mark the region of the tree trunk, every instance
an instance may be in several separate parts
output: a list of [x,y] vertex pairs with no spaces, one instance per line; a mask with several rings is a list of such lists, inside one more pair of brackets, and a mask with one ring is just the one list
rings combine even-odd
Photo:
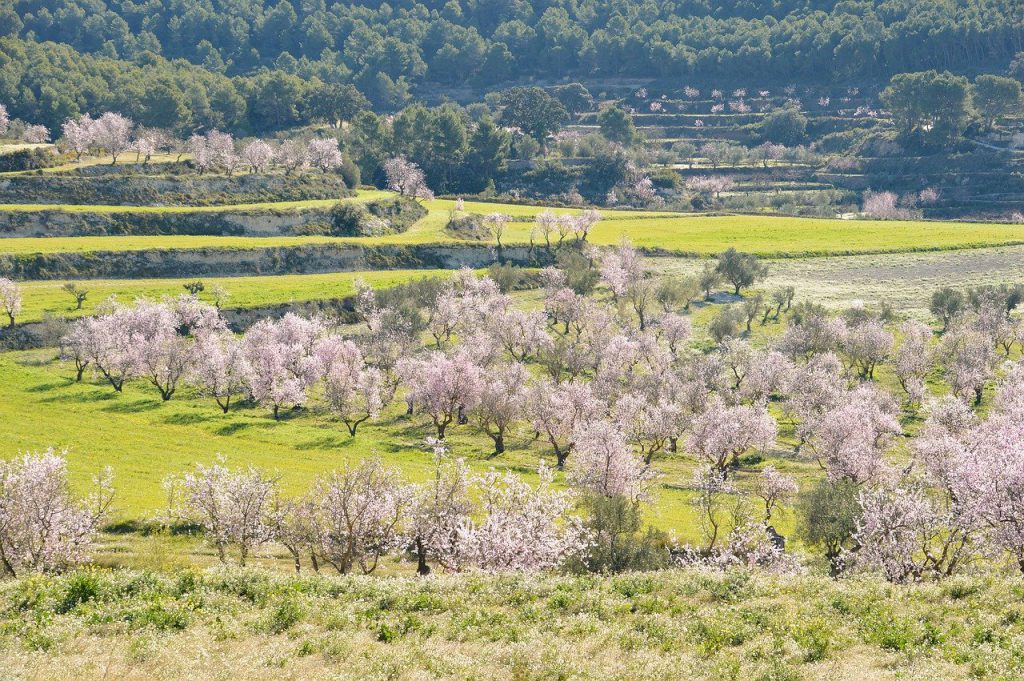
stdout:
[[421,538],[417,537],[415,541],[416,545],[417,561],[417,575],[424,576],[431,574],[431,569],[426,559],[426,552]]
[[499,455],[505,452],[504,432],[500,432],[496,435],[492,435],[492,438],[495,444],[495,448],[494,455]]

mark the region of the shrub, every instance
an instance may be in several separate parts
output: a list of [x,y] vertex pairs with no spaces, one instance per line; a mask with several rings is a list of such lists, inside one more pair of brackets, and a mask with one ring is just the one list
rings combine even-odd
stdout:
[[337,236],[378,236],[405,232],[418,220],[426,215],[426,209],[416,201],[405,197],[397,197],[370,202],[365,204],[340,202],[330,211],[331,234]]
[[454,237],[459,239],[481,241],[488,240],[491,234],[484,223],[484,215],[471,213],[463,216],[452,217],[446,226],[446,231]]
[[52,167],[61,163],[63,159],[49,148],[35,148],[17,149],[17,150],[0,154],[0,172],[23,171]]

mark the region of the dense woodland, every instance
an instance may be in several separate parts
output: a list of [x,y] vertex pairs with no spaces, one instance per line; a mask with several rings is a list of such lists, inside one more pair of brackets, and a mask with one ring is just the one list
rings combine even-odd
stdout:
[[415,97],[435,98],[445,87],[470,85],[481,92],[528,79],[662,78],[735,84],[738,74],[769,83],[883,82],[894,74],[936,68],[959,72],[1002,71],[1024,47],[1024,17],[1013,0],[914,2],[690,2],[457,2],[440,3],[202,2],[3,1],[0,5],[3,73],[0,99],[17,103],[14,114],[53,125],[67,116],[101,106],[128,111],[141,105],[172,112],[188,108],[200,125],[266,128],[294,122],[299,112],[267,113],[277,106],[294,108],[298,94],[310,83],[354,83],[378,109],[395,110]]

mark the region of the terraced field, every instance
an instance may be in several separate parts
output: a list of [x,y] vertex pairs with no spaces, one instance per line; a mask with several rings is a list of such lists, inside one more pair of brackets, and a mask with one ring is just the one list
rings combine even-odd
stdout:
[[[604,210],[588,241],[598,245],[612,245],[627,237],[637,247],[666,254],[707,256],[731,247],[769,257],[784,257],[947,250],[1024,244],[1024,225],[989,223],[848,220],[739,215],[726,216]],[[427,202],[429,214],[406,232],[378,237],[277,236],[269,237],[211,236],[97,236],[40,238],[11,238],[0,241],[0,254],[15,255],[221,248],[231,250],[323,244],[370,246],[393,245],[455,244],[461,241],[444,230],[455,204],[450,199]],[[516,219],[507,227],[502,240],[505,245],[530,243],[532,219],[544,209],[535,206],[466,202],[465,211],[476,213],[502,212]],[[324,207],[324,201],[254,204],[230,207],[241,211],[259,208],[281,208]],[[133,208],[126,212],[213,212],[227,207],[169,208]],[[43,206],[0,206],[0,210],[32,211]],[[358,200],[380,199],[382,192],[371,192],[359,195]],[[95,206],[63,206],[61,210],[86,212]],[[117,207],[101,206],[101,211],[116,212],[125,211]],[[569,209],[555,209],[560,213],[579,212]]]
[[[387,270],[383,271],[345,272],[322,274],[242,277],[204,277],[202,281],[207,290],[199,294],[199,298],[208,302],[214,301],[210,291],[219,286],[231,296],[224,305],[226,309],[247,309],[313,301],[346,299],[355,293],[355,281],[360,278],[376,288],[384,288],[426,277],[448,275],[447,270]],[[164,296],[176,296],[184,293],[184,285],[195,280],[188,278],[175,279],[117,279],[76,282],[78,286],[88,291],[88,296],[81,310],[75,309],[74,301],[62,288],[67,280],[52,280],[25,282],[21,285],[23,293],[23,310],[19,320],[24,323],[41,321],[47,313],[72,318],[91,313],[95,307],[114,294],[125,302],[138,298],[160,299]]]

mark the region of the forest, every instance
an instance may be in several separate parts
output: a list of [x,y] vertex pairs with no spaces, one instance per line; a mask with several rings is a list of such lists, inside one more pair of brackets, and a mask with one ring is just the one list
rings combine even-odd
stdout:
[[1024,46],[1024,20],[1014,0],[958,1],[756,2],[551,2],[410,3],[238,2],[69,2],[4,0],[0,7],[4,77],[0,85],[0,100],[16,103],[15,115],[53,125],[67,116],[104,107],[137,114],[125,105],[153,106],[172,116],[176,108],[189,108],[199,124],[233,128],[243,123],[247,107],[253,132],[294,122],[292,112],[264,115],[255,110],[285,108],[305,83],[354,84],[378,110],[393,111],[416,99],[436,100],[439,94],[471,88],[480,93],[525,80],[680,79],[706,86],[713,81],[735,88],[738,74],[767,84],[880,83],[895,74],[932,68],[970,73],[1004,68]]

